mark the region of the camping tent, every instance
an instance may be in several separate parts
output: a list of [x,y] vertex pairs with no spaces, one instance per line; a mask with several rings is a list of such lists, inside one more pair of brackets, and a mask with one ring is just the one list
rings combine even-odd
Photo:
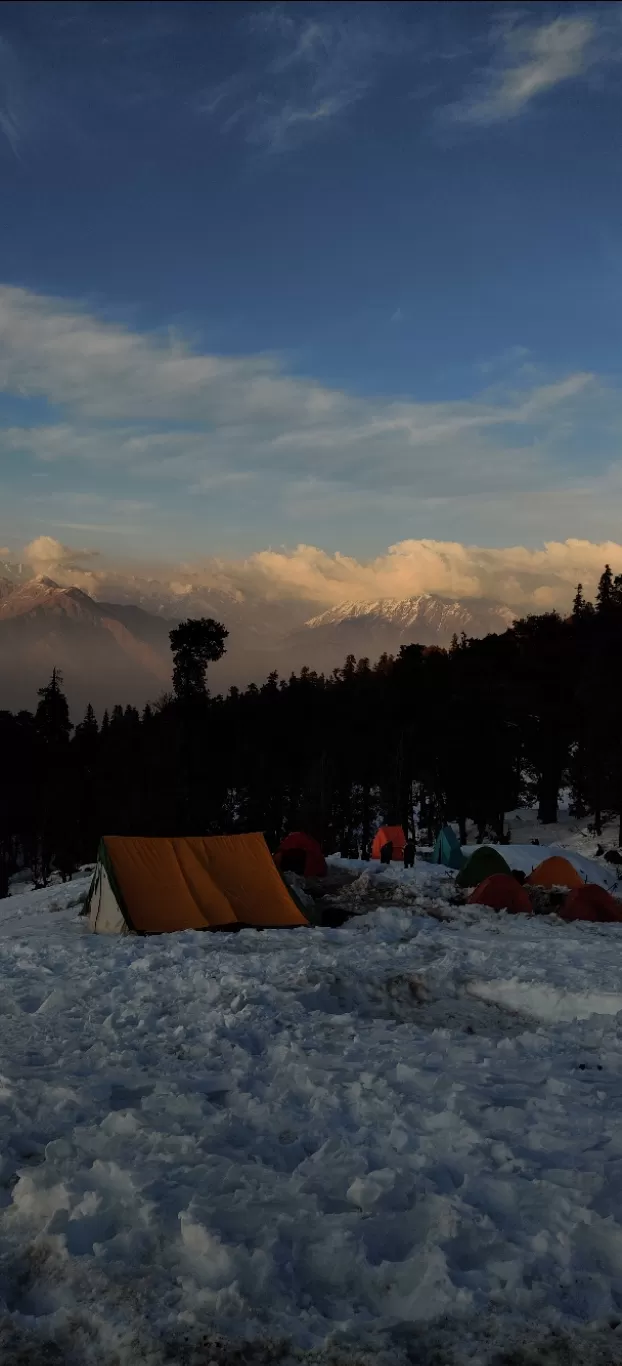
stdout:
[[[311,836],[303,832],[295,832],[286,836],[281,842],[275,856],[276,865],[283,870],[299,872],[304,876],[313,877],[322,877],[327,875],[327,865],[319,843]],[[298,861],[300,866],[295,866]]]
[[430,861],[434,864],[440,864],[455,870],[460,870],[463,866],[465,861],[463,856],[458,838],[450,826],[444,826],[437,836]]
[[511,875],[511,869],[506,861],[496,848],[489,846],[478,846],[469,857],[456,878],[456,884],[463,888],[474,887],[493,874]]
[[158,933],[189,929],[214,929],[240,926],[271,927],[303,925],[308,923],[293,901],[273,862],[262,834],[160,838],[109,836],[102,839],[86,908],[93,931],[101,933]]
[[558,909],[558,914],[566,921],[583,920],[594,921],[604,923],[617,923],[622,922],[622,903],[618,901],[605,889],[595,884],[588,884],[572,890],[567,897],[562,907]]
[[506,910],[512,913],[520,913],[531,914],[532,909],[528,894],[522,886],[509,874],[496,873],[489,876],[476,887],[469,897],[469,904],[485,905],[495,910]]
[[392,861],[403,861],[403,854],[406,837],[401,826],[384,825],[377,831],[373,841],[371,853],[372,859],[379,859],[383,846],[391,840],[393,844]]
[[526,878],[526,884],[548,888],[559,887],[566,887],[570,889],[581,888],[585,885],[582,877],[566,858],[559,856],[552,856],[539,863]]

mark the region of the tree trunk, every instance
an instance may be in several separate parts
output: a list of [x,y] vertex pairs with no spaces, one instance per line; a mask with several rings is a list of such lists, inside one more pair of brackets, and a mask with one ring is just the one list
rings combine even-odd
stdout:
[[369,787],[367,783],[363,783],[362,790],[362,846],[361,855],[364,860],[368,860],[370,852],[370,818]]
[[564,761],[561,737],[555,732],[555,717],[546,717],[545,723],[549,731],[541,735],[542,744],[541,763],[538,785],[538,820],[544,824],[556,824],[558,819],[558,802],[563,773]]
[[558,801],[560,781],[560,776],[557,769],[542,772],[539,784],[538,822],[545,824],[553,824],[558,822]]

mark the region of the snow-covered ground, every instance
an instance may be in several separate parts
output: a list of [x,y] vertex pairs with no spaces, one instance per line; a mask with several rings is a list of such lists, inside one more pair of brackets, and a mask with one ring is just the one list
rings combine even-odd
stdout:
[[622,927],[562,923],[554,917],[516,917],[447,903],[452,879],[425,865],[397,889],[388,872],[377,875],[378,905],[391,895],[412,903],[387,905],[340,928],[114,939],[92,936],[77,911],[87,880],[0,902],[0,1360],[3,1366],[134,1366],[351,1362],[430,1366],[622,1363],[622,1022]]

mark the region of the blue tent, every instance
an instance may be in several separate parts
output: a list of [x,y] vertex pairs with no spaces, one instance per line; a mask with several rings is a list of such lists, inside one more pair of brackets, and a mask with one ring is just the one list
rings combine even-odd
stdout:
[[454,870],[461,870],[465,861],[458,839],[451,827],[443,826],[436,839],[431,859],[431,863],[443,865]]

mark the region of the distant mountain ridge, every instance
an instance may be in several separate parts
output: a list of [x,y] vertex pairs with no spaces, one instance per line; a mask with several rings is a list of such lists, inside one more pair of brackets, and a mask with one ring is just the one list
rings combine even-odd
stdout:
[[482,630],[505,630],[511,625],[515,615],[509,607],[483,599],[463,600],[449,600],[426,592],[403,599],[384,598],[373,601],[343,602],[317,616],[308,619],[304,626],[313,631],[327,627],[358,624],[368,626],[379,623],[407,633],[420,628],[433,632],[444,639],[456,632],[474,630],[477,635]]
[[[0,572],[0,708],[33,708],[37,691],[55,666],[62,671],[74,718],[78,718],[89,700],[99,712],[117,702],[141,705],[171,688],[170,629],[186,616],[216,615],[230,631],[226,657],[210,671],[210,686],[216,691],[262,681],[273,668],[283,676],[306,665],[322,673],[342,665],[348,654],[374,659],[383,653],[396,654],[404,643],[448,646],[455,633],[479,636],[508,629],[515,615],[508,606],[483,599],[452,600],[425,593],[401,599],[383,598],[367,602],[345,601],[305,620],[304,604],[246,599],[239,593],[139,579],[118,588],[102,583],[102,591],[111,590],[124,601],[99,600],[77,586],[63,586],[44,574],[30,579],[21,572],[7,576]],[[130,599],[133,592],[141,599],[140,606]]]
[[79,588],[63,587],[44,575],[22,583],[0,579],[0,707],[33,706],[33,697],[54,666],[63,672],[71,700],[80,707],[90,700],[100,709],[109,704],[113,694],[123,702],[139,703],[170,686],[170,655],[167,656],[168,632],[172,624],[134,607],[97,602]]
[[306,621],[303,629],[296,634],[294,652],[297,659],[305,655],[314,668],[326,671],[339,666],[348,654],[375,659],[384,653],[396,654],[402,646],[412,643],[428,646],[448,647],[454,634],[480,637],[490,633],[502,633],[511,626],[517,614],[506,605],[484,599],[451,600],[425,593],[402,599],[381,599],[363,602],[346,601]]

